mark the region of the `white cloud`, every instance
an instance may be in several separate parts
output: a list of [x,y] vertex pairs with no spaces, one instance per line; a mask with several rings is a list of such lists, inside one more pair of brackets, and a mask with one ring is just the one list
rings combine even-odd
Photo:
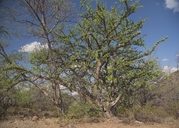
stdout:
[[179,12],[179,0],[165,0],[165,7],[169,9],[173,10],[173,12]]
[[179,57],[179,54],[175,55],[178,57]]
[[40,42],[35,41],[29,44],[27,44],[21,47],[19,51],[20,52],[28,52],[28,53],[39,50],[43,48],[47,48],[46,49],[48,48],[47,44],[45,44],[41,45]]
[[169,61],[167,60],[169,59],[166,58],[162,59],[162,61]]
[[177,69],[177,68],[174,67],[164,66],[163,72],[164,72],[168,75],[178,70]]

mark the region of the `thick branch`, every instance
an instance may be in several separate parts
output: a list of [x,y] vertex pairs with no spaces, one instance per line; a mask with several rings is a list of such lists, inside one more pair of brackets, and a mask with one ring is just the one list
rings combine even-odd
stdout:
[[115,101],[111,102],[110,102],[108,107],[109,109],[116,105],[121,98],[122,96],[122,94],[119,94]]

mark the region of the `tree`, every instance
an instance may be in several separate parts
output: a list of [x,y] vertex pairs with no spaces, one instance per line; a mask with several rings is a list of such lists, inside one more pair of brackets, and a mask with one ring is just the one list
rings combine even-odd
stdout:
[[4,13],[6,11],[6,7],[2,4],[6,1],[2,0],[0,2],[0,16],[1,20],[0,29],[0,73],[1,71],[0,78],[0,112],[2,117],[5,117],[6,111],[9,107],[15,104],[14,99],[12,96],[14,94],[13,91],[17,89],[10,91],[9,90],[19,83],[22,79],[22,74],[23,72],[19,70],[18,71],[15,69],[10,70],[6,70],[7,66],[8,67],[10,68],[11,66],[16,64],[20,57],[18,54],[13,54],[7,53],[5,49],[8,45],[7,43],[11,35],[11,32],[6,25],[5,19],[7,18]]
[[[53,101],[55,105],[62,109],[62,101],[60,88],[58,84],[48,80],[45,81],[45,84],[51,85],[54,90],[54,95],[51,95],[44,87],[40,87],[44,82],[43,78],[39,75],[44,73],[45,76],[54,77],[58,77],[56,73],[57,68],[55,64],[54,48],[56,44],[55,38],[53,34],[56,30],[57,26],[61,25],[62,30],[66,22],[72,22],[75,14],[74,5],[72,2],[65,0],[17,0],[13,0],[14,4],[19,7],[15,9],[8,9],[7,13],[12,20],[16,26],[20,27],[20,31],[18,34],[23,36],[34,37],[39,38],[49,48],[45,49],[40,49],[42,50],[27,55],[22,53],[17,53],[24,57],[25,57],[23,61],[21,57],[21,61],[17,64],[7,56],[5,52],[2,55],[3,58],[6,59],[7,66],[3,66],[4,70],[11,72],[11,76],[16,76],[12,73],[15,69],[15,73],[20,72],[23,72],[18,76],[23,78],[18,80],[14,85],[14,86],[21,82],[26,82],[31,85],[34,85]],[[31,66],[29,67],[24,66],[24,62],[29,59],[28,64]],[[44,72],[40,72],[42,67],[48,69]],[[36,56],[34,55],[42,55],[40,56]],[[44,63],[45,60],[45,65]]]
[[71,90],[75,90],[81,97],[85,98],[88,102],[93,103],[98,107],[99,107],[103,110],[104,116],[109,117],[115,114],[115,106],[121,102],[127,100],[130,96],[134,94],[139,90],[143,88],[149,87],[160,75],[160,69],[158,68],[158,64],[155,59],[147,59],[147,56],[153,52],[160,42],[164,41],[166,38],[160,40],[153,46],[151,50],[144,51],[140,51],[138,47],[145,47],[144,40],[140,36],[140,30],[144,24],[145,20],[141,20],[137,22],[132,21],[128,17],[137,10],[140,6],[138,5],[139,1],[131,2],[127,0],[123,0],[123,11],[116,3],[109,12],[106,6],[103,1],[101,2],[96,2],[96,6],[94,10],[90,1],[86,6],[85,11],[79,16],[81,17],[79,21],[69,33],[68,35],[61,32],[57,33],[59,38],[59,42],[63,42],[66,44],[65,49],[68,49],[69,52],[67,52],[68,60],[65,64],[67,68],[63,70],[65,74],[63,79],[57,81]]
[[[84,11],[79,16],[79,21],[74,26],[72,22],[68,28],[65,24],[66,18],[56,18],[59,16],[63,16],[67,17],[72,15],[68,13],[69,6],[65,7],[65,11],[59,12],[59,13],[64,15],[58,15],[59,8],[54,5],[66,3],[64,0],[59,1],[53,0],[52,1],[28,0],[24,1],[20,1],[21,5],[26,8],[27,13],[31,18],[23,18],[20,20],[14,20],[22,23],[29,24],[31,35],[44,39],[48,46],[47,48],[42,48],[36,51],[30,53],[27,60],[30,64],[30,68],[25,67],[22,65],[14,65],[5,69],[8,70],[23,71],[23,74],[19,75],[27,82],[35,86],[51,99],[55,105],[59,107],[63,113],[63,103],[61,96],[61,85],[72,92],[76,92],[88,102],[93,104],[100,108],[106,118],[115,115],[115,107],[123,102],[129,102],[129,97],[135,94],[141,89],[150,87],[157,78],[160,77],[160,71],[156,59],[147,58],[161,42],[163,42],[166,38],[161,39],[153,46],[151,50],[141,51],[140,48],[145,48],[145,44],[144,41],[140,35],[140,30],[145,22],[145,20],[141,20],[137,22],[131,21],[128,17],[140,8],[139,1],[132,2],[129,0],[123,0],[119,3],[116,3],[109,11],[103,1],[97,2],[94,9],[90,0],[84,5]],[[45,86],[50,87],[54,90],[53,96]],[[123,3],[122,7],[117,6]],[[50,7],[52,3],[54,6]],[[58,24],[62,22],[64,24]]]
[[10,88],[19,83],[21,78],[22,72],[22,71],[14,69],[10,71],[11,70],[5,70],[6,67],[10,67],[9,68],[13,65],[15,65],[20,58],[21,58],[19,54],[15,54],[7,53],[5,49],[8,45],[7,43],[12,33],[11,32],[7,26],[5,19],[7,19],[7,18],[4,12],[7,10],[6,6],[5,6],[2,4],[6,1],[2,0],[0,2],[0,17],[2,18],[0,26],[0,73],[1,71],[0,78],[0,86],[1,90],[0,93],[4,93],[5,90],[9,90]]

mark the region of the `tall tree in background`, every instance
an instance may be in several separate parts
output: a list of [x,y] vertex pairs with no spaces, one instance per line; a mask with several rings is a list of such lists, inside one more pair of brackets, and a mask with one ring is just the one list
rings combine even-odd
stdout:
[[8,10],[7,6],[4,5],[5,1],[3,0],[1,0],[0,3],[0,17],[1,21],[0,28],[0,73],[1,71],[0,80],[0,87],[1,89],[0,93],[4,91],[4,90],[8,90],[12,87],[20,82],[22,77],[23,71],[18,70],[18,72],[16,69],[10,70],[5,70],[6,66],[7,67],[11,68],[11,66],[17,64],[17,60],[18,62],[20,58],[21,60],[21,56],[17,54],[7,53],[5,49],[8,47],[8,41],[12,35],[12,32],[9,27],[6,23],[7,19],[7,16],[5,12]]
[[[13,62],[15,60],[9,61],[9,57],[2,55],[6,60],[8,66],[4,66],[5,71],[9,71],[16,70],[24,73],[18,76],[24,79],[18,81],[25,82],[35,85],[38,88],[47,96],[52,100],[54,104],[60,108],[63,114],[63,108],[62,104],[61,91],[59,85],[53,81],[47,80],[46,78],[45,84],[51,85],[54,91],[54,94],[49,94],[47,90],[39,85],[44,84],[44,78],[41,77],[42,73],[45,76],[58,78],[57,70],[58,72],[59,65],[56,61],[56,57],[54,48],[56,48],[56,41],[54,36],[53,38],[53,33],[56,31],[57,27],[61,29],[65,28],[65,22],[73,22],[75,12],[74,5],[72,2],[65,0],[14,0],[14,8],[7,11],[8,16],[11,18],[15,25],[21,28],[19,34],[23,36],[33,37],[40,39],[44,44],[45,48],[30,54],[24,57],[29,57],[29,59],[27,58],[24,60],[28,60],[28,67],[24,66],[24,62],[22,59],[18,64]],[[43,73],[42,68],[46,69]],[[22,51],[23,53],[23,48]]]
[[[38,87],[41,91],[53,101],[55,105],[61,109],[61,113],[63,114],[63,105],[61,91],[59,84],[54,81],[48,79],[50,78],[55,77],[53,78],[58,79],[59,75],[58,71],[60,63],[57,59],[58,56],[55,51],[57,43],[53,34],[56,31],[57,27],[63,30],[64,26],[66,22],[71,22],[72,24],[72,20],[74,17],[74,4],[69,1],[65,0],[23,0],[18,3],[26,10],[25,13],[28,17],[29,16],[28,18],[24,17],[20,17],[23,19],[17,19],[17,22],[24,23],[24,24],[29,26],[30,33],[33,37],[37,37],[45,40],[43,40],[47,46],[47,49],[42,49],[38,52],[31,53],[30,58],[30,62],[32,65],[32,69],[34,70],[31,70],[30,76],[33,76],[34,80],[30,79],[26,80],[29,81],[34,85]],[[46,80],[47,83],[53,88],[54,92],[54,94],[50,94],[47,90],[42,89],[39,85],[41,84],[37,82],[34,82],[39,79]],[[40,76],[42,75],[49,78],[45,78]],[[44,82],[40,83],[44,85]],[[24,16],[24,12],[22,15]],[[43,70],[46,69],[45,71]]]
[[0,17],[1,21],[0,28],[0,73],[0,109],[1,117],[8,108],[9,107],[14,104],[14,103],[11,97],[12,96],[10,92],[8,91],[11,89],[16,85],[23,81],[23,76],[22,78],[23,71],[21,70],[16,70],[15,68],[11,69],[12,65],[16,65],[20,58],[22,57],[17,54],[8,53],[7,54],[6,49],[8,46],[8,41],[12,35],[12,31],[10,30],[8,25],[6,24],[7,18],[7,16],[5,15],[8,8],[2,4],[6,1],[2,0],[0,2]]

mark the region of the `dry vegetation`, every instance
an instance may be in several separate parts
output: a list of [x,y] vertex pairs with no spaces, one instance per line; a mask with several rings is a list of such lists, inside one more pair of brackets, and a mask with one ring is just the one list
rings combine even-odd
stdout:
[[0,122],[0,128],[179,128],[179,124],[178,121],[171,121],[170,119],[164,123],[163,124],[155,123],[145,123],[137,121],[134,121],[129,124],[127,124],[123,122],[125,120],[121,120],[117,118],[113,118],[104,120],[100,119],[90,120],[84,119],[80,121],[73,120],[69,121],[65,120],[61,121],[57,118],[44,119],[46,118],[35,121],[29,120],[31,119],[23,120],[15,119],[3,121]]
[[[100,111],[99,111],[89,104],[84,102],[82,99],[78,99],[78,102],[66,95],[64,95],[64,103],[66,106],[66,114],[61,118],[59,118],[63,116],[60,116],[56,109],[43,95],[37,99],[32,97],[31,102],[27,103],[23,106],[21,106],[17,103],[9,107],[5,110],[1,104],[0,128],[50,128],[48,127],[55,128],[60,128],[58,127],[67,128],[112,128],[179,128],[179,107],[178,96],[179,92],[178,87],[179,73],[175,72],[170,76],[158,85],[156,85],[156,88],[144,94],[148,97],[146,97],[146,102],[144,103],[144,99],[138,99],[138,104],[133,105],[133,107],[128,108],[124,108],[118,107],[116,111],[118,112],[116,118],[105,119],[100,116]],[[37,91],[33,91],[36,95],[40,93]],[[32,101],[33,105],[29,105]],[[44,101],[48,101],[46,104]],[[141,95],[142,98],[142,92]]]

